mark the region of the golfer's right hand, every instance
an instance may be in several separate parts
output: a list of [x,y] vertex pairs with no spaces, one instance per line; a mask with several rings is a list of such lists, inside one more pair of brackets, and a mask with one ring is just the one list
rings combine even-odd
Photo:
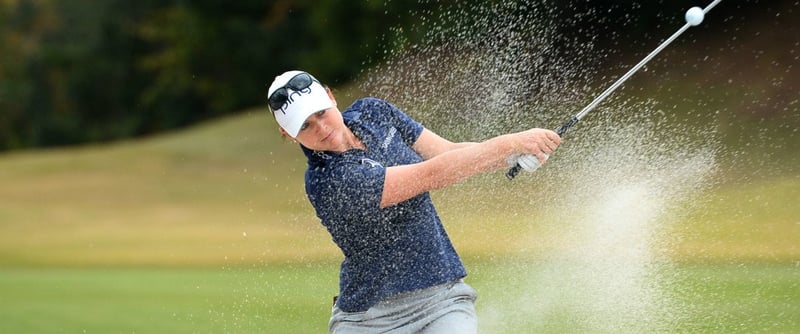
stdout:
[[[531,155],[535,156],[541,165],[547,160],[548,156],[554,152],[560,144],[561,139],[559,135],[552,130],[535,128],[514,134],[515,144],[515,151],[513,155],[519,155],[523,157],[527,155]],[[529,160],[524,160],[523,163],[527,162]],[[521,163],[521,167],[526,168]],[[526,164],[531,166],[534,164]]]

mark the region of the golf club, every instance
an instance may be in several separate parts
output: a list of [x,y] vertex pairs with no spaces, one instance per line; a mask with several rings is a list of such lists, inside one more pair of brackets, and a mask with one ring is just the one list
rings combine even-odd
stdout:
[[[698,25],[703,21],[705,14],[718,4],[722,0],[715,0],[702,10],[700,7],[693,7],[688,10],[685,15],[686,23],[677,31],[644,58],[598,96],[578,113],[571,118],[559,128],[555,131],[559,136],[563,136],[566,132],[592,110],[602,101],[657,54],[690,27]],[[516,165],[509,169],[506,174],[508,179],[513,180],[523,167],[517,161]],[[542,165],[536,158],[532,159],[526,159],[527,170],[532,172]]]

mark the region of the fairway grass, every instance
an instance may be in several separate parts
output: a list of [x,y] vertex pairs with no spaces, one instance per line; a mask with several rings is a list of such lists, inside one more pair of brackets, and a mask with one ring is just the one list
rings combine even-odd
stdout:
[[[302,170],[305,164],[297,146],[282,139],[260,109],[170,134],[104,145],[3,154],[0,162],[0,333],[325,333],[333,295],[337,292],[339,252],[316,217],[303,192]],[[653,332],[716,333],[793,333],[800,327],[800,205],[800,183],[794,158],[781,160],[776,154],[773,160],[783,166],[782,173],[720,168],[719,180],[688,200],[693,202],[659,219],[659,241],[652,244],[655,259],[667,263],[660,277],[672,307],[663,312],[678,312],[639,326]],[[480,293],[478,308],[483,333],[643,332],[613,324],[625,315],[609,313],[610,327],[594,327],[569,309],[548,306],[541,293],[550,289],[567,290],[577,282],[570,280],[570,265],[547,258],[579,245],[573,234],[581,230],[570,218],[575,209],[565,200],[563,210],[542,208],[540,200],[547,190],[564,191],[550,180],[563,164],[508,183],[500,173],[485,175],[432,194],[447,230],[470,272],[468,280]],[[537,310],[547,310],[546,318],[529,316]],[[582,281],[592,277],[590,271],[578,270]],[[578,304],[588,299],[582,296],[568,302]]]
[[257,269],[139,268],[76,268],[0,269],[0,295],[3,301],[0,311],[0,332],[5,333],[269,333],[315,333],[324,332],[327,321],[331,297],[336,288],[336,269],[330,266],[309,265],[305,266],[264,266]]
[[[269,130],[270,122],[257,110],[178,132],[137,141],[46,151],[23,152],[0,156],[0,266],[182,266],[323,261],[335,260],[340,256],[303,193],[302,171],[305,164],[297,147]],[[699,194],[690,212],[666,223],[675,242],[668,251],[675,260],[740,259],[774,261],[794,261],[800,259],[800,247],[796,236],[800,234],[800,178],[791,173],[721,183]],[[549,217],[536,207],[541,183],[558,168],[551,168],[509,184],[500,173],[489,174],[445,190],[432,192],[440,213],[461,255],[472,256],[529,253],[555,246],[564,212]],[[534,238],[518,238],[526,234]]]
[[[326,333],[332,297],[336,290],[337,263],[332,262],[298,265],[266,265],[237,268],[0,268],[0,333],[42,333]],[[800,269],[797,264],[728,263],[678,264],[670,276],[674,284],[670,296],[680,307],[682,320],[666,324],[648,324],[654,328],[670,328],[669,332],[694,333],[793,333],[800,327]],[[470,276],[466,280],[479,291],[478,309],[482,333],[534,333],[597,332],[574,325],[581,322],[570,313],[553,310],[545,322],[518,315],[525,310],[541,308],[539,296],[513,283],[523,276],[537,277],[537,262],[467,260]],[[509,305],[506,297],[528,293],[529,305]],[[498,318],[491,306],[504,304],[511,311]],[[617,328],[615,332],[632,332],[625,328]]]

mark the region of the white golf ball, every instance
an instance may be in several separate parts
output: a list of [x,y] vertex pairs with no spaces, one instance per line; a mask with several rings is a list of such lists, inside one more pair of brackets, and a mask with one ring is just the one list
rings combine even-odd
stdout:
[[703,21],[704,17],[704,13],[701,7],[692,7],[687,11],[685,15],[685,19],[687,23],[693,26],[697,26],[698,25]]

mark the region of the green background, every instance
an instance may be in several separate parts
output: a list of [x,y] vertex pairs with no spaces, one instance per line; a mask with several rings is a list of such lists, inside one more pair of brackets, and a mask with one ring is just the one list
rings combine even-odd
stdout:
[[[469,271],[468,282],[479,291],[478,311],[482,333],[585,332],[794,333],[800,326],[800,127],[797,24],[791,18],[799,10],[795,3],[746,7],[723,1],[716,20],[710,13],[708,29],[686,34],[564,138],[564,144],[543,169],[509,182],[497,171],[432,194],[450,235]],[[266,109],[254,100],[232,113],[177,130],[117,141],[46,149],[5,151],[0,158],[0,333],[325,333],[333,295],[337,293],[339,253],[302,193],[305,162],[296,145],[281,137]],[[637,60],[675,26],[665,25],[597,56],[590,83],[575,83],[577,98],[563,101],[563,106],[530,117],[541,127],[555,127]],[[410,114],[444,136],[477,141],[507,128],[482,126],[481,121],[503,119],[503,114],[477,113],[484,119],[467,117],[468,111],[443,110],[441,105],[416,105],[404,97],[396,99]],[[349,80],[330,80],[342,107],[363,94],[376,94],[358,85],[364,72]],[[621,216],[636,211],[655,214],[647,227],[616,222],[614,216],[599,223],[589,214],[610,211]],[[692,178],[692,167],[712,165],[702,178]],[[646,203],[665,204],[660,212],[641,209]],[[645,235],[620,233],[617,239],[602,239],[626,228]],[[675,178],[675,184],[648,183],[648,174],[656,181]],[[453,126],[453,119],[466,120],[467,128]],[[625,237],[640,238],[642,243],[625,243]],[[614,196],[633,196],[628,203]]]

